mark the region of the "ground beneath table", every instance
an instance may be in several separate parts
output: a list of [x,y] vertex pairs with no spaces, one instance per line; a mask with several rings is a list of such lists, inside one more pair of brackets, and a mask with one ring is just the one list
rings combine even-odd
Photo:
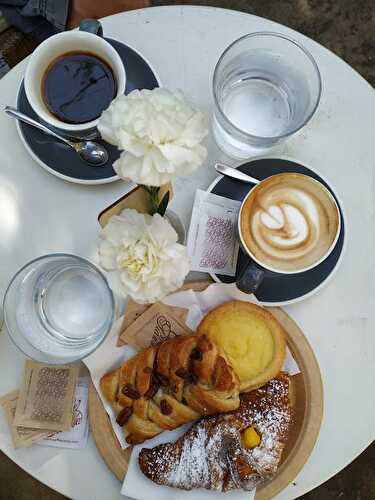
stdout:
[[319,42],[342,58],[352,66],[373,85],[375,85],[375,41],[373,35],[375,31],[375,5],[374,0],[210,0],[187,1],[183,0],[152,0],[151,4],[156,6],[167,5],[195,5],[228,8],[254,14],[288,26]]

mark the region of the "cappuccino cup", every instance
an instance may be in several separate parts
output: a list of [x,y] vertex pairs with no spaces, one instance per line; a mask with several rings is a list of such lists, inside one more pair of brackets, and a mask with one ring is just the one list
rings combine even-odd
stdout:
[[339,208],[333,195],[322,183],[307,175],[287,172],[268,177],[252,188],[243,201],[240,209],[238,221],[238,232],[242,249],[249,256],[249,261],[239,272],[237,278],[237,288],[246,293],[253,293],[260,285],[266,272],[285,274],[302,273],[317,266],[328,257],[336,245],[341,229],[341,217]]

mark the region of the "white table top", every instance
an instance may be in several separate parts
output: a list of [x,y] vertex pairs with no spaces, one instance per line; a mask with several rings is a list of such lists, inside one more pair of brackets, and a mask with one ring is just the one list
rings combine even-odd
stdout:
[[[374,439],[375,403],[375,336],[373,331],[375,315],[375,275],[374,271],[375,225],[374,127],[375,97],[373,88],[346,64],[320,45],[289,29],[264,19],[233,11],[199,7],[160,7],[113,16],[103,20],[104,34],[122,41],[141,51],[153,65],[166,87],[183,89],[207,114],[211,108],[211,79],[215,63],[223,50],[230,42],[246,33],[263,30],[283,32],[298,39],[313,53],[322,74],[323,92],[320,107],[309,125],[299,134],[269,152],[270,156],[289,156],[317,169],[334,185],[344,204],[348,226],[347,251],[339,270],[325,288],[307,301],[284,308],[300,325],[310,341],[320,364],[325,390],[325,413],[319,440],[308,462],[294,483],[276,498],[290,500],[312,489],[346,466]],[[51,252],[70,252],[89,258],[94,257],[98,228],[97,213],[127,190],[122,182],[101,186],[83,186],[66,183],[44,171],[26,153],[17,134],[15,124],[4,113],[0,113],[0,297],[14,272],[29,259]],[[13,460],[39,480],[69,497],[84,500],[120,499],[120,485],[105,466],[92,439],[84,451],[63,450],[34,446],[29,449],[14,451],[4,417],[0,411],[0,448]],[[215,176],[212,163],[225,159],[210,138],[208,166],[189,179],[179,179],[174,184],[176,194],[172,206],[188,223],[195,189],[207,187]],[[24,358],[12,345],[6,334],[0,335],[0,395],[16,388],[20,380]],[[26,66],[25,60],[0,81],[0,106],[15,103],[17,88]]]

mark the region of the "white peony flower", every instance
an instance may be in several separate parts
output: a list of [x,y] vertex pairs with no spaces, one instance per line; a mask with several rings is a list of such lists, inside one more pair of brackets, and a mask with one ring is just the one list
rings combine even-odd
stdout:
[[124,298],[128,295],[138,303],[152,303],[161,299],[182,286],[185,278],[189,271],[189,261],[186,247],[177,243],[177,234],[168,221],[157,213],[153,216],[138,213],[135,209],[124,209],[119,216],[113,216],[102,230],[100,234],[99,254],[101,266],[108,272],[107,277],[110,285],[114,292]]
[[184,175],[189,174],[201,166],[207,155],[207,150],[201,143],[208,132],[204,115],[199,111],[194,109],[185,99],[181,92],[172,92],[163,88],[156,88],[152,90],[135,90],[126,96],[122,95],[116,98],[102,114],[99,120],[98,129],[105,140],[123,150],[119,158],[113,165],[115,171],[122,178],[131,180],[136,183],[152,186],[160,186],[169,182],[174,175]]

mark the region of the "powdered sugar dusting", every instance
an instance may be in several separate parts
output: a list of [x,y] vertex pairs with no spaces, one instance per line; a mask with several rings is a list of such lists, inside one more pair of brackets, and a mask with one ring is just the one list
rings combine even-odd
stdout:
[[[176,443],[168,443],[149,450],[143,449],[139,457],[141,469],[149,478],[158,483],[183,489],[202,488],[224,491],[237,488],[248,490],[255,488],[259,483],[271,477],[276,472],[287,437],[292,419],[292,414],[288,399],[289,379],[285,373],[258,390],[242,395],[240,409],[230,413],[202,419],[191,427]],[[241,439],[241,432],[252,424],[261,436],[261,444],[253,449],[244,449]]]
[[184,480],[195,483],[204,482],[209,474],[208,459],[207,454],[203,452],[207,440],[207,436],[203,429],[198,427],[194,434],[194,438],[190,440],[185,440],[182,444],[182,448],[179,462],[175,464],[168,476],[168,479],[172,485],[178,485]]
[[284,404],[288,401],[288,386],[284,384],[281,380],[275,379],[263,388],[256,391],[263,396],[257,404],[250,403],[244,411],[244,421],[249,425],[253,425],[262,437],[262,440],[259,446],[250,450],[244,450],[249,462],[255,470],[262,472],[262,476],[275,474],[280,459],[283,447],[283,442],[288,432],[291,419],[291,412],[288,404]]

